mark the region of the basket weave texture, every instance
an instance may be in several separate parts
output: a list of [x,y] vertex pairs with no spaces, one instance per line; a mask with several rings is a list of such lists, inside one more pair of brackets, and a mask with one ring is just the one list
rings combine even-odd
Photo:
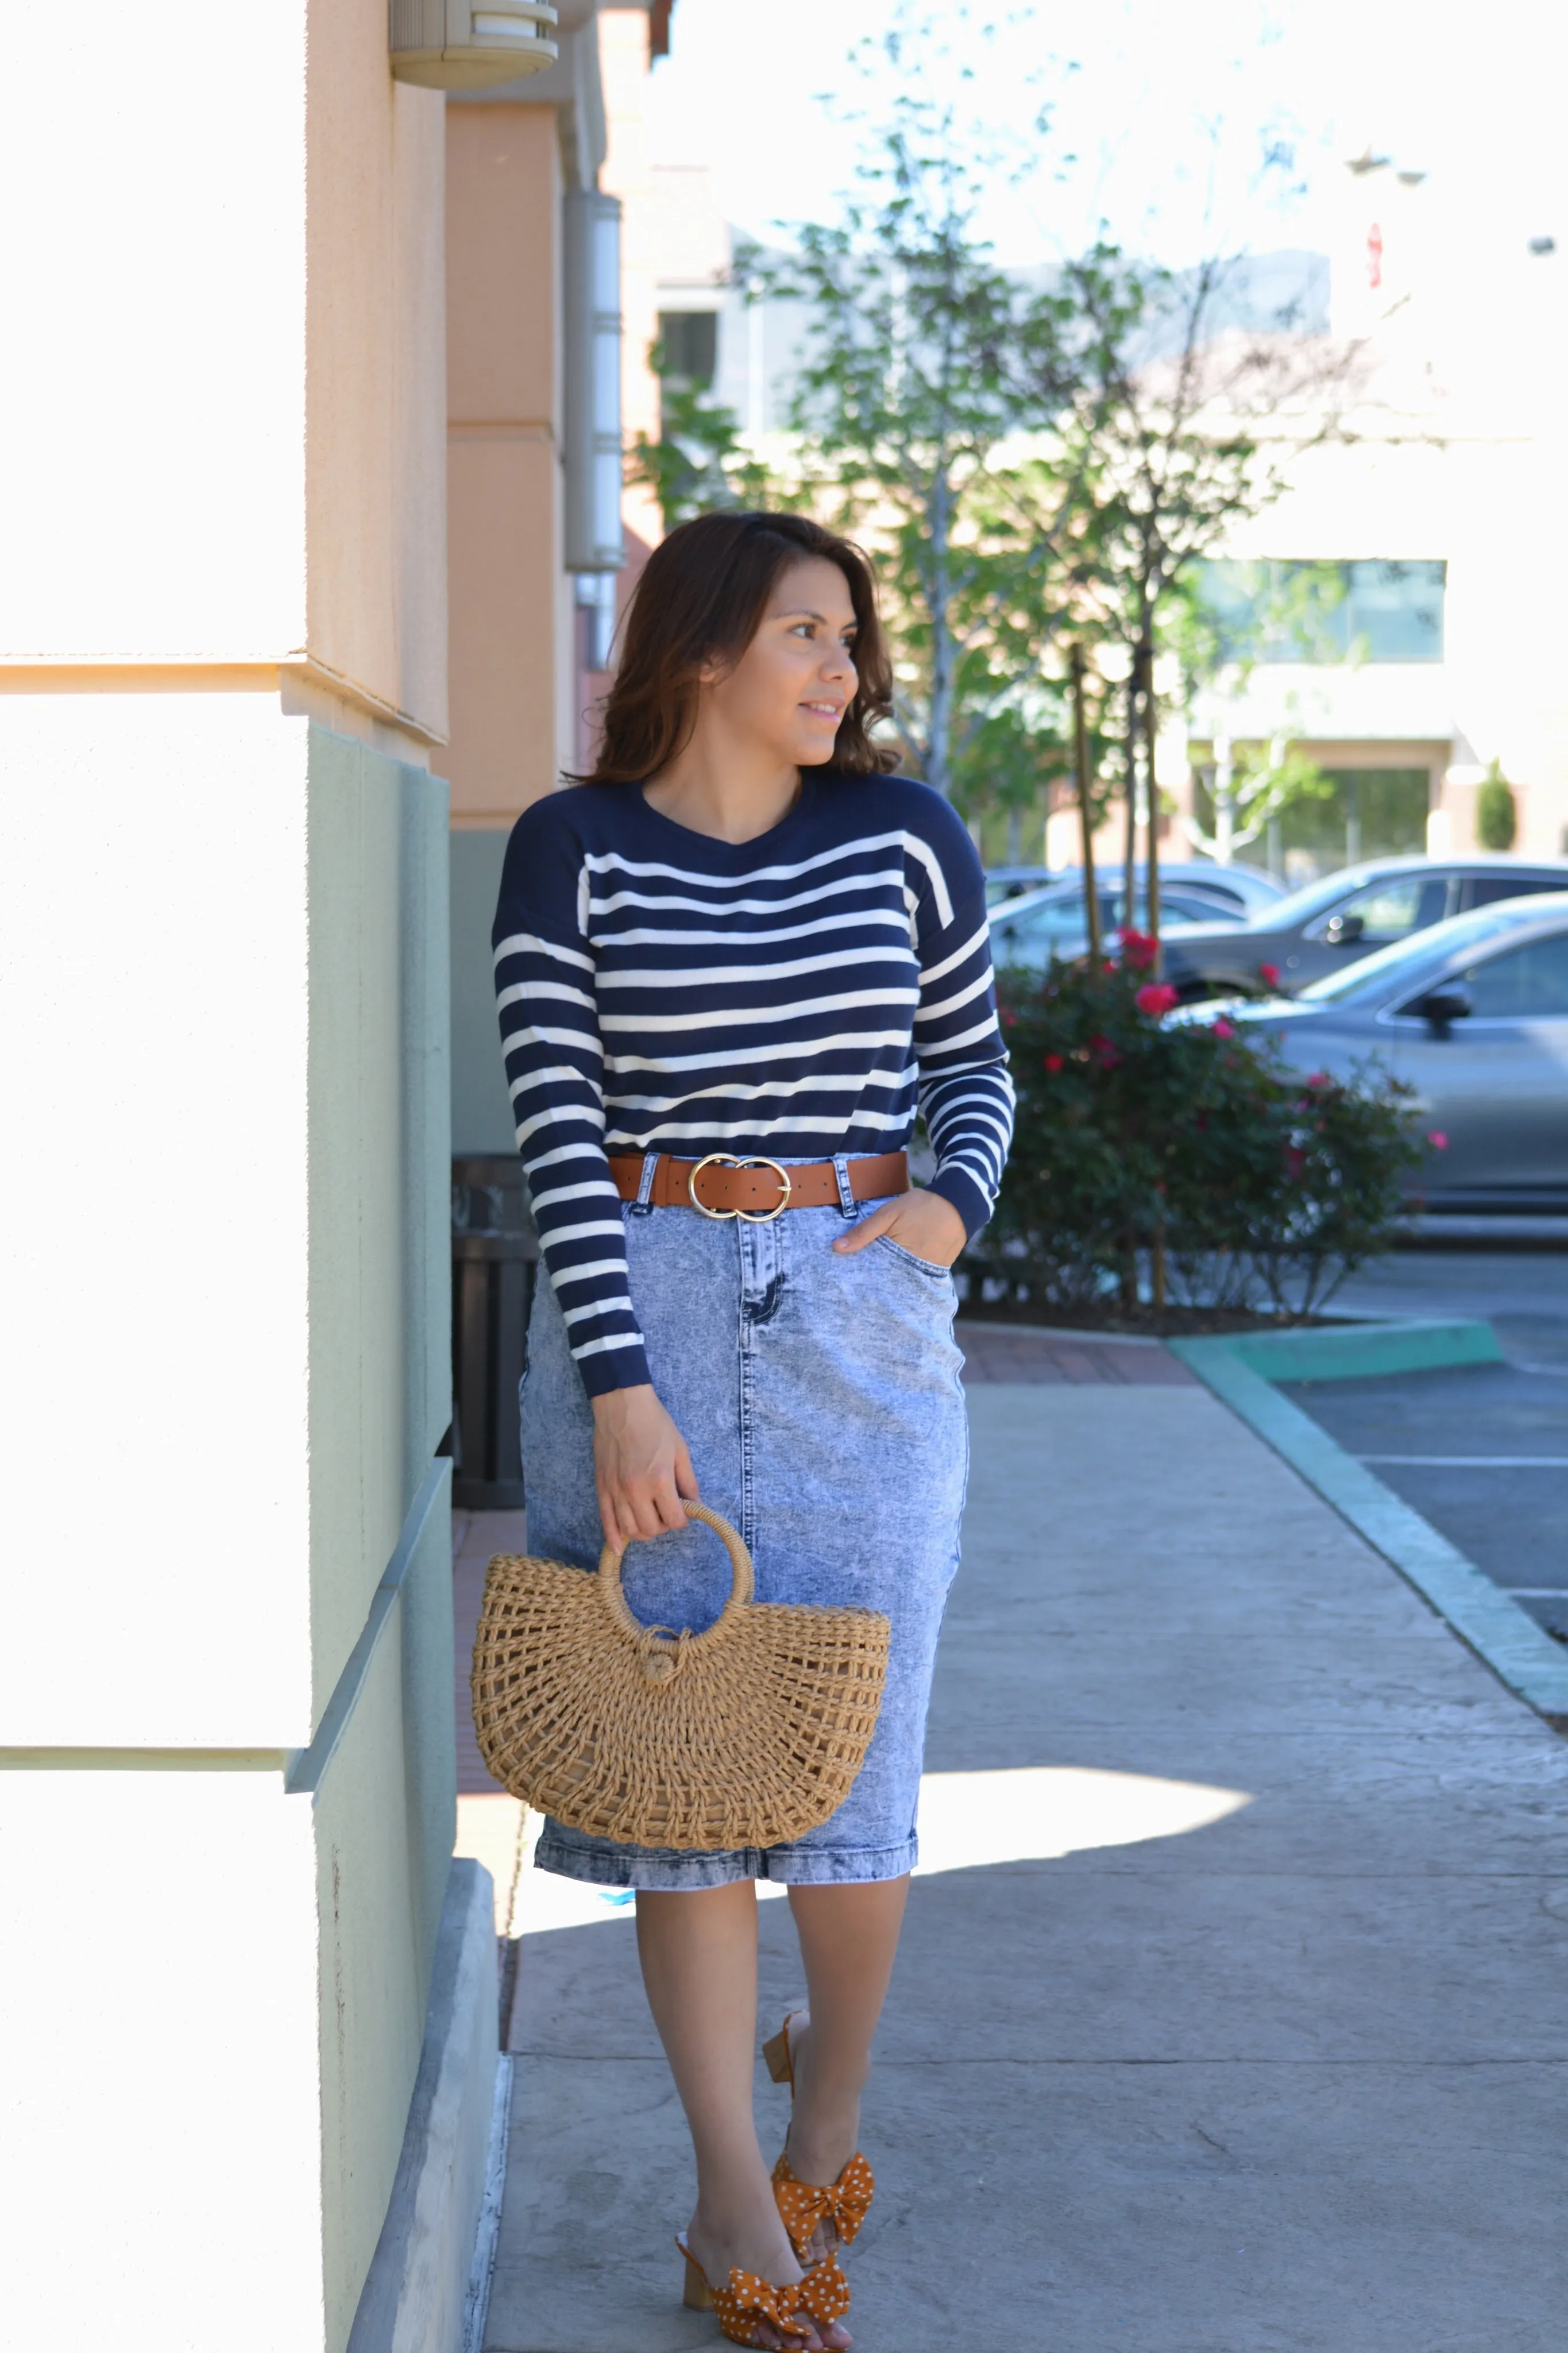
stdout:
[[889,1630],[887,1617],[860,1609],[755,1603],[752,1557],[735,1529],[705,1506],[689,1503],[687,1511],[719,1534],[731,1556],[734,1589],[718,1620],[699,1634],[643,1626],[626,1604],[617,1554],[605,1546],[597,1575],[534,1556],[498,1556],[490,1561],[474,1651],[471,1687],[478,1743],[489,1770],[510,1793],[569,1828],[621,1842],[692,1852],[770,1846],[794,1841],[826,1820],[847,1798],[875,1729],[886,1673]]

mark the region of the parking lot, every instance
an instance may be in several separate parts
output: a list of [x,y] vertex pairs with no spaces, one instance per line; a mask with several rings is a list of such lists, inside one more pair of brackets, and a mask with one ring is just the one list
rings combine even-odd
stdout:
[[1505,1362],[1363,1379],[1280,1385],[1287,1395],[1557,1636],[1568,1642],[1568,1256],[1554,1251],[1464,1254],[1435,1251],[1402,1253],[1380,1262],[1345,1287],[1334,1305],[1409,1315],[1476,1315],[1491,1320],[1504,1352]]

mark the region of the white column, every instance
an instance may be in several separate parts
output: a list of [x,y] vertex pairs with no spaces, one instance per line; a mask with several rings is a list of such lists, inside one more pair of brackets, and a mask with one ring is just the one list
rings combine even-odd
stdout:
[[300,0],[256,12],[173,0],[157,16],[88,0],[12,26],[7,65],[15,99],[0,164],[10,241],[2,417],[10,465],[0,598],[0,1377],[9,1445],[6,1574],[0,1589],[0,1844],[8,1861],[0,1982],[11,2024],[5,2337],[22,2347],[335,2353],[344,2343],[397,2166],[452,1836],[450,1591],[434,1450],[447,1421],[445,787],[428,770],[445,728],[441,97],[391,82],[384,7]]

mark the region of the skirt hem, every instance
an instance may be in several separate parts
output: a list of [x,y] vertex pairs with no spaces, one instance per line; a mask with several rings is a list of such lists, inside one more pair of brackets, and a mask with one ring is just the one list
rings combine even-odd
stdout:
[[915,1868],[919,1841],[913,1838],[893,1846],[872,1849],[810,1848],[647,1853],[596,1845],[580,1846],[549,1824],[540,1837],[533,1859],[534,1867],[577,1882],[605,1887],[673,1893],[710,1888],[747,1880],[763,1880],[788,1885],[862,1884],[899,1879]]

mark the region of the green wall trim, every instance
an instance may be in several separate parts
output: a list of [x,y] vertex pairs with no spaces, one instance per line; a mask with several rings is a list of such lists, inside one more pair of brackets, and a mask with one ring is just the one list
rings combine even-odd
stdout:
[[[1310,1418],[1270,1386],[1275,1379],[1352,1378],[1361,1375],[1497,1360],[1500,1354],[1490,1327],[1456,1323],[1376,1326],[1348,1334],[1310,1332],[1171,1341],[1169,1347],[1396,1569],[1508,1688],[1561,1730],[1568,1729],[1568,1653],[1506,1593],[1370,1471],[1344,1451]],[[1302,1345],[1320,1340],[1333,1344],[1315,1355]],[[1492,1343],[1483,1347],[1471,1336],[1479,1331]]]
[[295,1756],[287,1771],[286,1787],[290,1795],[315,1793],[355,1707],[378,1644],[433,1509],[449,1492],[453,1466],[449,1458],[439,1458],[430,1466],[414,1499],[393,1556],[374,1593],[365,1623],[334,1688],[310,1745]]
[[0,1770],[194,1772],[284,1772],[295,1752],[275,1749],[10,1747],[0,1749]]

